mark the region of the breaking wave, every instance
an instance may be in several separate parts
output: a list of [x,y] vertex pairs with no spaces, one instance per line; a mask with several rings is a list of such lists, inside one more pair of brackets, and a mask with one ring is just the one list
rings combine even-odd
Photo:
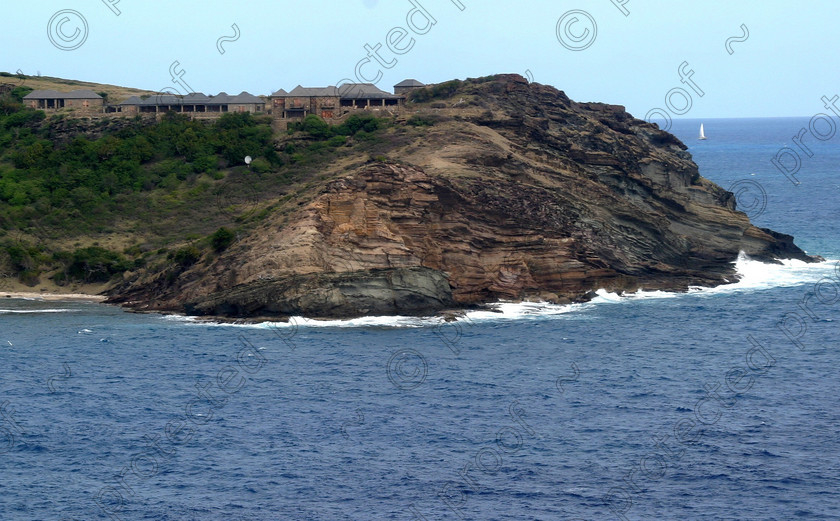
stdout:
[[[641,290],[630,293],[613,293],[602,289],[596,290],[597,296],[589,302],[563,305],[544,302],[500,302],[487,305],[486,309],[466,311],[457,321],[490,321],[531,319],[565,315],[585,311],[599,305],[624,303],[644,299],[664,299],[706,297],[744,292],[751,292],[783,287],[792,287],[815,283],[826,277],[834,277],[840,281],[840,261],[832,260],[816,263],[808,263],[797,260],[782,260],[778,263],[765,263],[751,259],[742,252],[735,263],[738,281],[711,288],[705,287],[690,287],[688,292],[649,291]],[[208,321],[191,317],[168,315],[166,319],[179,321],[191,324],[258,329],[307,327],[336,328],[415,328],[439,326],[445,319],[441,317],[377,316],[340,320],[323,320],[294,317],[287,322],[231,323]]]
[[75,309],[0,309],[0,314],[31,314],[54,313],[71,313],[79,311]]

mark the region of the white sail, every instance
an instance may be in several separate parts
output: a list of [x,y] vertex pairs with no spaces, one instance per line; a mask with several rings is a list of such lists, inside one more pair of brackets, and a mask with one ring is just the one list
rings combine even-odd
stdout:
[[699,138],[697,139],[703,140],[707,139],[704,132],[704,127],[702,123],[701,123],[699,135]]

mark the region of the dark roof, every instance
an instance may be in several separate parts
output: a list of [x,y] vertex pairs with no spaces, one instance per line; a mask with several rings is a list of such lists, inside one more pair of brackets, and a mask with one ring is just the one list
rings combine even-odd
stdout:
[[336,97],[340,95],[337,88],[333,86],[329,87],[306,88],[299,85],[284,97]]
[[425,87],[425,84],[422,83],[417,80],[413,79],[406,79],[399,83],[394,86],[395,87]]
[[232,98],[232,97],[223,91],[216,95],[211,98],[208,102],[208,104],[217,105],[228,104]]
[[182,98],[183,103],[188,104],[202,104],[207,103],[211,98],[207,96],[202,93],[192,93],[187,95]]
[[77,90],[69,92],[65,95],[65,99],[102,99],[102,96],[90,90]]
[[243,91],[238,95],[231,98],[228,102],[238,104],[262,104],[266,102],[264,100],[247,92]]
[[339,89],[342,98],[347,99],[394,99],[400,97],[377,88],[374,84],[368,83],[347,83],[342,85]]
[[27,95],[23,98],[24,100],[31,99],[54,99],[63,97],[63,93],[58,92],[53,90],[34,90]]
[[76,90],[68,92],[62,92],[51,90],[34,90],[22,99],[102,99],[101,96],[90,90]]
[[168,94],[158,94],[149,96],[144,99],[137,96],[133,96],[118,104],[126,106],[145,106],[168,105],[195,104],[202,104],[207,103],[208,98],[202,94],[198,93],[184,97]]
[[159,94],[150,96],[144,99],[134,96],[130,97],[118,105],[156,106],[154,105],[224,105],[232,103],[244,104],[253,103],[265,103],[262,99],[245,92],[235,96],[231,96],[224,92],[222,92],[215,96],[209,97],[201,93],[194,93],[184,96],[179,96],[168,94]]
[[400,98],[395,95],[377,88],[374,84],[368,83],[346,83],[338,87],[333,86],[325,87],[306,88],[299,85],[290,92],[281,89],[271,95],[274,97],[283,98],[306,97],[338,97],[346,99],[389,99]]
[[179,96],[168,94],[156,94],[158,95],[153,95],[141,101],[141,105],[177,105],[182,104],[182,100]]

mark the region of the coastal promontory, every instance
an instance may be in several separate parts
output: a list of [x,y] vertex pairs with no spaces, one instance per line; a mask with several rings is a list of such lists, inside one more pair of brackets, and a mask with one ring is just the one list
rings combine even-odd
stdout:
[[166,271],[139,274],[110,291],[111,301],[142,309],[240,317],[269,316],[351,317],[364,315],[425,314],[505,300],[540,300],[563,303],[583,299],[591,290],[632,291],[639,289],[685,290],[690,285],[713,286],[736,280],[733,263],[741,251],[756,259],[770,261],[780,258],[809,259],[787,236],[756,227],[735,206],[734,195],[702,177],[683,143],[655,126],[630,116],[621,106],[575,102],[559,91],[512,74],[454,84],[443,96],[432,91],[413,106],[414,114],[399,119],[383,132],[376,155],[351,155],[323,168],[323,180],[311,186],[283,211],[272,214],[220,255],[206,258],[172,278]]
[[[376,111],[327,122],[315,115],[270,131],[270,145],[261,151],[235,151],[254,154],[256,165],[235,167],[207,182],[228,184],[207,188],[204,202],[179,213],[156,198],[171,218],[142,229],[140,216],[129,229],[141,247],[133,253],[143,258],[110,278],[102,289],[110,301],[137,310],[239,318],[272,317],[352,317],[368,315],[424,315],[507,300],[534,300],[562,303],[586,300],[592,291],[685,290],[691,285],[714,286],[737,280],[733,262],[742,251],[756,260],[773,261],[780,258],[811,260],[788,236],[755,226],[736,207],[734,195],[701,176],[684,143],[654,125],[631,116],[622,106],[571,101],[562,91],[511,74],[451,82],[413,90],[399,111]],[[54,139],[67,140],[66,130],[57,129]],[[171,244],[164,248],[153,237],[167,237]]]

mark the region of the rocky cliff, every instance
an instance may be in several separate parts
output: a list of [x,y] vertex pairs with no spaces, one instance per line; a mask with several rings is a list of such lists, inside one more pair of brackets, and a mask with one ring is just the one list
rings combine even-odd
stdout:
[[198,315],[347,317],[378,314],[425,314],[497,301],[530,299],[563,302],[579,300],[592,290],[685,289],[690,285],[712,286],[735,280],[732,263],[741,250],[756,259],[794,258],[811,260],[788,236],[752,226],[745,214],[736,210],[733,195],[701,176],[682,142],[657,127],[632,117],[620,106],[573,102],[561,91],[511,75],[462,82],[432,102],[410,104],[414,119],[404,116],[386,131],[386,149],[375,161],[362,157],[325,169],[323,180],[267,218],[220,255],[210,255],[184,271],[170,269],[134,274],[111,292],[111,301],[138,309],[179,311]]

